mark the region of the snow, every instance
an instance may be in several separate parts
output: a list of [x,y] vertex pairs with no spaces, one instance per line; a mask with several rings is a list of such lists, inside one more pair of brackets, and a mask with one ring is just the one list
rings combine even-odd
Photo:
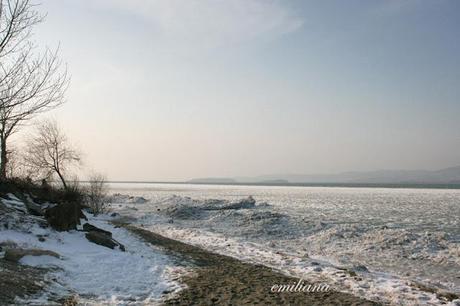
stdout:
[[27,211],[25,204],[14,195],[13,194],[9,194],[7,195],[9,199],[2,199],[3,204],[8,207],[11,208],[13,208],[23,213],[26,213]]
[[53,267],[57,266],[57,261],[60,260],[55,257],[47,255],[37,256],[33,256],[27,255],[29,256],[25,256],[19,261],[21,264],[36,267]]
[[[124,188],[129,195],[117,194],[112,197],[112,209],[124,216],[134,217],[138,226],[187,243],[249,262],[266,265],[289,275],[316,282],[327,282],[332,288],[366,298],[396,305],[438,305],[442,302],[433,294],[418,289],[413,283],[420,282],[434,288],[459,293],[460,285],[458,274],[460,248],[459,205],[460,191],[442,190],[414,190],[323,188],[305,188],[189,186],[166,186],[147,187],[135,185],[137,189]],[[125,245],[127,252],[108,249],[88,242],[82,232],[59,233],[38,227],[32,223],[24,223],[24,232],[0,230],[0,242],[10,240],[24,246],[50,250],[62,255],[62,260],[45,256],[23,258],[21,263],[35,266],[58,267],[51,275],[56,279],[54,290],[78,293],[82,301],[125,305],[134,304],[156,304],[162,292],[178,290],[178,284],[173,281],[182,271],[174,265],[170,258],[144,243],[124,229],[116,228],[108,223],[109,217],[89,217],[89,223],[112,232],[115,239]],[[247,209],[219,209],[253,194],[258,205]],[[19,212],[23,211],[24,204],[11,196],[3,203]],[[369,271],[354,269],[358,277],[353,277],[343,269],[351,270],[358,266],[366,266]],[[37,235],[45,236],[46,241],[39,243]],[[459,300],[444,305],[460,305]]]
[[[170,271],[175,269],[171,259],[122,228],[116,228],[107,222],[107,217],[96,218],[88,215],[89,223],[112,232],[114,239],[125,245],[126,252],[111,249],[91,243],[85,237],[85,233],[77,231],[65,232],[58,232],[33,226],[26,232],[7,230],[0,231],[0,243],[6,241],[13,241],[23,248],[36,248],[53,251],[60,255],[61,259],[48,256],[25,256],[20,260],[20,264],[42,267],[55,267],[47,278],[55,280],[46,293],[39,299],[33,302],[45,302],[49,294],[65,291],[70,295],[75,293],[79,295],[79,302],[87,305],[107,303],[111,305],[152,304],[158,303],[164,291],[172,292],[179,289],[178,284],[171,280]],[[45,235],[46,239],[43,243],[39,241],[37,235]]]

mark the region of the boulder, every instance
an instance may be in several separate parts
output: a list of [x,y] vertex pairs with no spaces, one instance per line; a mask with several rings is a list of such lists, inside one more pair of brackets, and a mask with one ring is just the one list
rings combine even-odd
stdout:
[[88,232],[94,231],[95,232],[99,232],[108,235],[110,237],[112,237],[112,233],[108,231],[101,229],[91,224],[87,223],[86,222],[83,226],[83,231]]
[[30,214],[37,216],[42,216],[44,215],[44,211],[41,205],[38,204],[29,200],[28,200],[24,202]]
[[64,203],[48,208],[45,212],[45,216],[50,226],[58,231],[62,231],[75,230],[80,223],[80,217],[84,216],[78,203]]
[[83,220],[88,221],[88,219],[81,209],[80,210],[80,219],[85,219]]
[[0,251],[3,251],[7,249],[13,249],[18,248],[18,246],[14,241],[8,240],[7,241],[1,242],[0,243]]
[[13,262],[19,262],[19,260],[25,256],[50,256],[58,258],[60,258],[59,254],[56,253],[52,251],[39,249],[29,249],[14,248],[10,249],[6,249],[4,257],[4,259]]
[[115,247],[118,247],[121,251],[125,251],[125,247],[120,243],[115,240],[110,236],[104,233],[97,231],[91,231],[85,234],[86,237],[90,242],[113,249],[115,249]]

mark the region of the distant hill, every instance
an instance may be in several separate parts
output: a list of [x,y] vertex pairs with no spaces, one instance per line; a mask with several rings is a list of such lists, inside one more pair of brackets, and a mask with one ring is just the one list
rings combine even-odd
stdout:
[[229,178],[198,178],[187,181],[187,183],[198,184],[207,184],[205,183],[214,184],[232,184],[237,183],[237,181],[233,179]]
[[259,181],[256,183],[271,185],[269,184],[278,185],[289,184],[289,182],[288,180],[280,179],[272,179],[270,180],[265,180]]
[[364,172],[347,172],[336,174],[327,175],[323,174],[317,175],[271,175],[256,178],[256,181],[274,179],[282,179],[287,180],[292,183],[361,183],[384,184],[402,184],[406,183],[415,184],[460,184],[460,165],[459,167],[455,167],[432,171],[424,170],[384,170]]
[[279,184],[279,185],[291,183],[310,183],[314,184],[321,183],[369,184],[460,184],[460,166],[433,171],[425,170],[384,170],[361,172],[346,172],[335,174],[280,174],[251,177],[221,178],[195,179],[188,182],[192,183],[210,183],[233,184],[237,183],[266,184]]

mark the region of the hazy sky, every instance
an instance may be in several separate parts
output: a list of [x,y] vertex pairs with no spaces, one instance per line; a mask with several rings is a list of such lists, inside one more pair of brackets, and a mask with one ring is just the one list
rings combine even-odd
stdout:
[[439,168],[460,164],[460,0],[366,0],[362,1],[192,0],[45,0],[41,9],[48,12],[47,22],[36,29],[36,39],[52,47],[61,44],[61,54],[72,76],[72,83],[67,95],[68,103],[53,114],[84,152],[87,166],[106,173],[110,179],[143,180],[167,180],[214,176],[238,176],[283,173],[325,173],[352,170]]

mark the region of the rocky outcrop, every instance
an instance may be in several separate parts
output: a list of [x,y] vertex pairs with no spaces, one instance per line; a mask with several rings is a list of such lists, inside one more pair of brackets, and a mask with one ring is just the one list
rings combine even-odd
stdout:
[[19,262],[20,259],[26,256],[51,256],[56,258],[60,258],[59,254],[56,253],[52,251],[39,249],[27,249],[17,248],[13,248],[11,249],[6,249],[5,252],[4,259],[13,262]]
[[85,235],[86,237],[89,241],[99,245],[104,246],[108,248],[115,249],[117,246],[121,251],[125,251],[125,247],[120,243],[112,238],[110,234],[110,236],[102,232],[98,231],[90,231]]
[[108,231],[101,229],[91,224],[87,223],[86,222],[83,226],[83,231],[88,232],[94,231],[95,232],[99,232],[104,234],[110,237],[112,237],[112,233]]
[[45,212],[45,216],[50,226],[58,231],[64,231],[75,230],[80,223],[81,218],[85,217],[81,210],[80,204],[76,203],[62,203],[49,208]]

